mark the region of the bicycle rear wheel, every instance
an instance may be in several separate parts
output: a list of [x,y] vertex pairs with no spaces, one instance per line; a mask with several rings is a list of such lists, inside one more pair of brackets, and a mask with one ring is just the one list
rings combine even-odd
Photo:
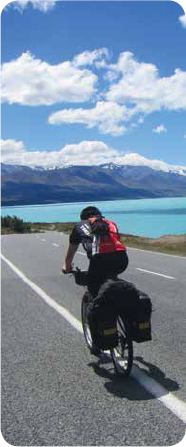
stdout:
[[129,375],[132,368],[133,362],[133,345],[128,325],[126,321],[119,316],[118,317],[117,321],[118,341],[118,345],[110,350],[115,369],[117,373],[118,374],[122,376],[126,377]]
[[91,350],[92,346],[92,338],[88,321],[88,314],[87,312],[88,308],[88,304],[90,301],[90,297],[87,291],[82,298],[81,310],[81,314],[83,330],[86,343],[89,349]]

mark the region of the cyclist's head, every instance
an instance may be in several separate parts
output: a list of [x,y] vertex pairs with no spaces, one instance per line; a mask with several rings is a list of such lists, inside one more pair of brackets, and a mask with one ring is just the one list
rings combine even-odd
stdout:
[[82,220],[86,220],[91,217],[102,217],[102,215],[99,209],[93,206],[89,206],[82,210],[81,214],[80,215],[80,219]]

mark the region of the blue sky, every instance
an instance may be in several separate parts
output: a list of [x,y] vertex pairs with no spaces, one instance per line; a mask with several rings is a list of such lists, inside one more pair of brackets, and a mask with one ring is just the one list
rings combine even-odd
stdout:
[[186,60],[185,56],[186,38],[186,17],[182,8],[178,3],[167,1],[121,1],[116,2],[80,1],[39,1],[27,2],[23,0],[8,5],[1,13],[2,30],[2,161],[11,164],[39,165],[47,167],[59,166],[65,164],[97,164],[111,162],[133,164],[146,164],[155,168],[168,169],[169,165],[186,166]]

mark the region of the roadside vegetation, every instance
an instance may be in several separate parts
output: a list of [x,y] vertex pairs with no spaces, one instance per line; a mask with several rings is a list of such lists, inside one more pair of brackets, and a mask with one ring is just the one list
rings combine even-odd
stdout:
[[31,232],[31,224],[23,221],[23,220],[15,216],[12,217],[8,215],[4,217],[1,217],[1,234],[23,233],[26,233]]
[[[186,256],[186,234],[180,235],[166,235],[159,238],[149,238],[126,234],[121,233],[121,239],[124,244],[128,247],[136,248],[164,253],[177,255]],[[15,216],[11,217],[7,216],[1,218],[1,223],[2,229],[1,234],[24,233],[51,231],[55,231],[62,232],[69,235],[73,228],[74,223],[70,222],[64,223],[30,223],[24,222],[20,219]]]
[[180,235],[169,235],[163,236],[159,238],[148,238],[130,235],[121,234],[122,241],[127,245],[125,246],[136,248],[153,251],[183,256],[186,256],[186,234]]

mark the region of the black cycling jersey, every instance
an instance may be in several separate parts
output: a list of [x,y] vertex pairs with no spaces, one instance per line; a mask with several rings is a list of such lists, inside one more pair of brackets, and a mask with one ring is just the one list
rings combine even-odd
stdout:
[[79,245],[81,242],[85,250],[90,261],[88,273],[88,284],[87,284],[89,292],[94,296],[96,296],[100,286],[108,276],[116,275],[122,272],[127,268],[128,262],[128,258],[126,250],[113,252],[109,253],[100,253],[92,255],[93,238],[92,229],[89,220],[82,220],[80,223],[76,223],[70,235],[69,240],[70,244],[75,245]]
[[93,238],[90,222],[87,220],[83,220],[80,222],[76,223],[74,227],[70,236],[69,240],[72,245],[79,245],[81,242],[87,254],[88,258],[90,258],[92,254],[92,246]]

